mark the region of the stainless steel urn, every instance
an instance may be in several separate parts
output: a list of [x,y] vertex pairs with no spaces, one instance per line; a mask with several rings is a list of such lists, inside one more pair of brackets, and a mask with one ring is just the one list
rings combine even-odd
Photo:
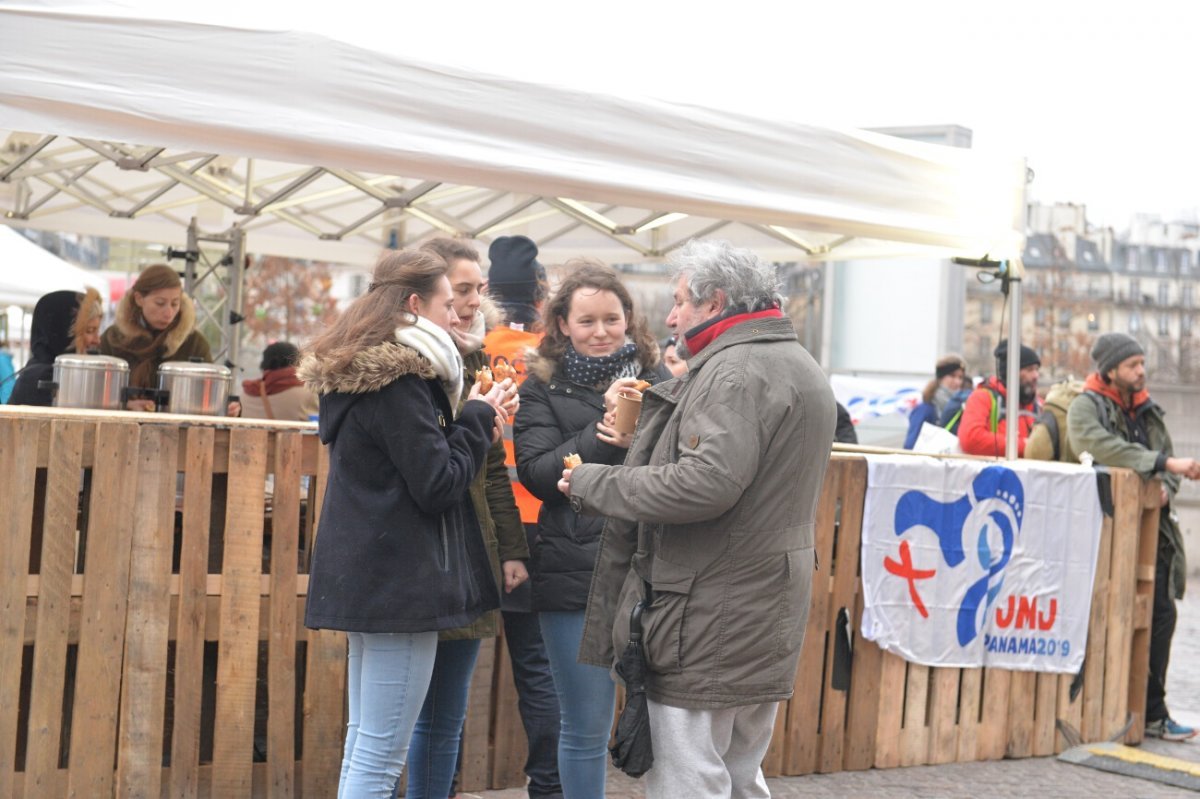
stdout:
[[166,411],[170,413],[200,415],[221,416],[226,414],[233,380],[231,370],[221,365],[201,362],[169,361],[161,364],[158,370],[158,389],[164,398]]
[[125,393],[129,380],[129,367],[126,361],[120,358],[102,355],[68,353],[58,356],[55,360],[53,370],[53,381],[49,386],[54,393],[54,406],[59,407],[104,410],[123,410],[125,406]]

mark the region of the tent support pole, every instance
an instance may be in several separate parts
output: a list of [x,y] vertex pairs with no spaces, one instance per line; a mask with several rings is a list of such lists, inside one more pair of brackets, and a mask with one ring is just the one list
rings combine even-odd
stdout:
[[1005,381],[1007,390],[1006,403],[1006,416],[1007,420],[1005,448],[1006,460],[1017,460],[1019,451],[1018,434],[1021,426],[1020,413],[1021,409],[1020,396],[1022,293],[1021,279],[1023,271],[1019,261],[1009,261],[1007,265],[1010,309],[1009,330],[1009,342]]

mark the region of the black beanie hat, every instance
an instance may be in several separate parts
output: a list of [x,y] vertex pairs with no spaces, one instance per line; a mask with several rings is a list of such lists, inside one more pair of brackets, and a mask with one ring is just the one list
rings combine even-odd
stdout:
[[[1002,381],[1006,378],[1007,372],[1009,341],[1003,338],[994,350],[997,367],[997,375]],[[1023,344],[1020,349],[1020,368],[1041,364],[1040,358],[1034,349]]]
[[1101,335],[1096,341],[1090,354],[1097,364],[1098,371],[1101,375],[1105,375],[1126,359],[1136,355],[1144,355],[1144,349],[1133,337],[1127,334],[1118,332],[1112,332]]
[[496,238],[490,245],[488,254],[490,263],[488,275],[489,290],[501,301],[533,304],[536,300],[539,282],[545,280],[545,269],[537,260],[538,248],[531,239],[519,235]]

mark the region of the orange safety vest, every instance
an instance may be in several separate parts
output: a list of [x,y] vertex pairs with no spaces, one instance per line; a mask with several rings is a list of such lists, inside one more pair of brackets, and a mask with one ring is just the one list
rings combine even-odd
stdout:
[[[494,329],[486,334],[483,345],[492,367],[504,362],[510,365],[516,373],[516,381],[519,386],[526,377],[526,352],[537,347],[543,335],[502,326]],[[516,503],[519,509],[522,522],[528,524],[537,524],[541,503],[517,479],[511,424],[504,427],[505,462],[508,470]]]

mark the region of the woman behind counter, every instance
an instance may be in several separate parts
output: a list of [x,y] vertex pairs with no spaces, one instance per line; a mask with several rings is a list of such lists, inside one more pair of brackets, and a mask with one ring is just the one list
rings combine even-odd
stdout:
[[52,379],[54,362],[57,356],[68,353],[84,354],[100,345],[99,330],[103,313],[102,299],[96,289],[89,287],[85,293],[66,291],[53,292],[40,298],[35,306],[31,326],[31,343],[32,355],[28,363],[16,376],[15,385],[7,404],[20,405],[49,406],[53,404],[53,393],[48,389],[39,388],[39,382]]
[[[212,357],[209,343],[195,327],[195,310],[191,299],[185,295],[179,275],[167,265],[148,266],[121,299],[116,314],[116,322],[103,332],[100,342],[100,353],[122,358],[130,364],[130,387],[151,388],[156,387],[158,367],[165,361],[187,361],[193,357],[211,363]],[[126,405],[131,410],[154,411],[154,401],[146,399],[132,399]]]
[[534,550],[532,576],[534,609],[538,611],[561,711],[559,770],[565,799],[600,799],[604,796],[608,741],[614,711],[615,687],[607,669],[577,663],[587,598],[604,518],[576,514],[556,486],[563,473],[563,456],[578,453],[584,462],[614,464],[623,462],[631,435],[619,435],[605,419],[615,406],[617,391],[632,390],[639,378],[655,383],[673,377],[659,361],[659,352],[642,319],[635,317],[631,295],[611,268],[582,258],[565,266],[570,272],[545,310],[545,335],[528,367],[529,375],[520,389],[521,406],[514,421],[515,454],[520,482],[542,501]]
[[426,697],[437,652],[439,631],[460,627],[499,606],[499,596],[469,490],[483,466],[513,392],[500,383],[484,396],[474,386],[456,415],[463,384],[463,362],[449,331],[454,325],[453,297],[443,258],[420,251],[387,252],[377,263],[368,292],[354,301],[325,333],[312,342],[298,374],[320,396],[319,435],[329,449],[328,481],[310,575],[305,621],[309,628],[348,632],[348,722],[338,797],[390,797],[405,762],[411,735]]

